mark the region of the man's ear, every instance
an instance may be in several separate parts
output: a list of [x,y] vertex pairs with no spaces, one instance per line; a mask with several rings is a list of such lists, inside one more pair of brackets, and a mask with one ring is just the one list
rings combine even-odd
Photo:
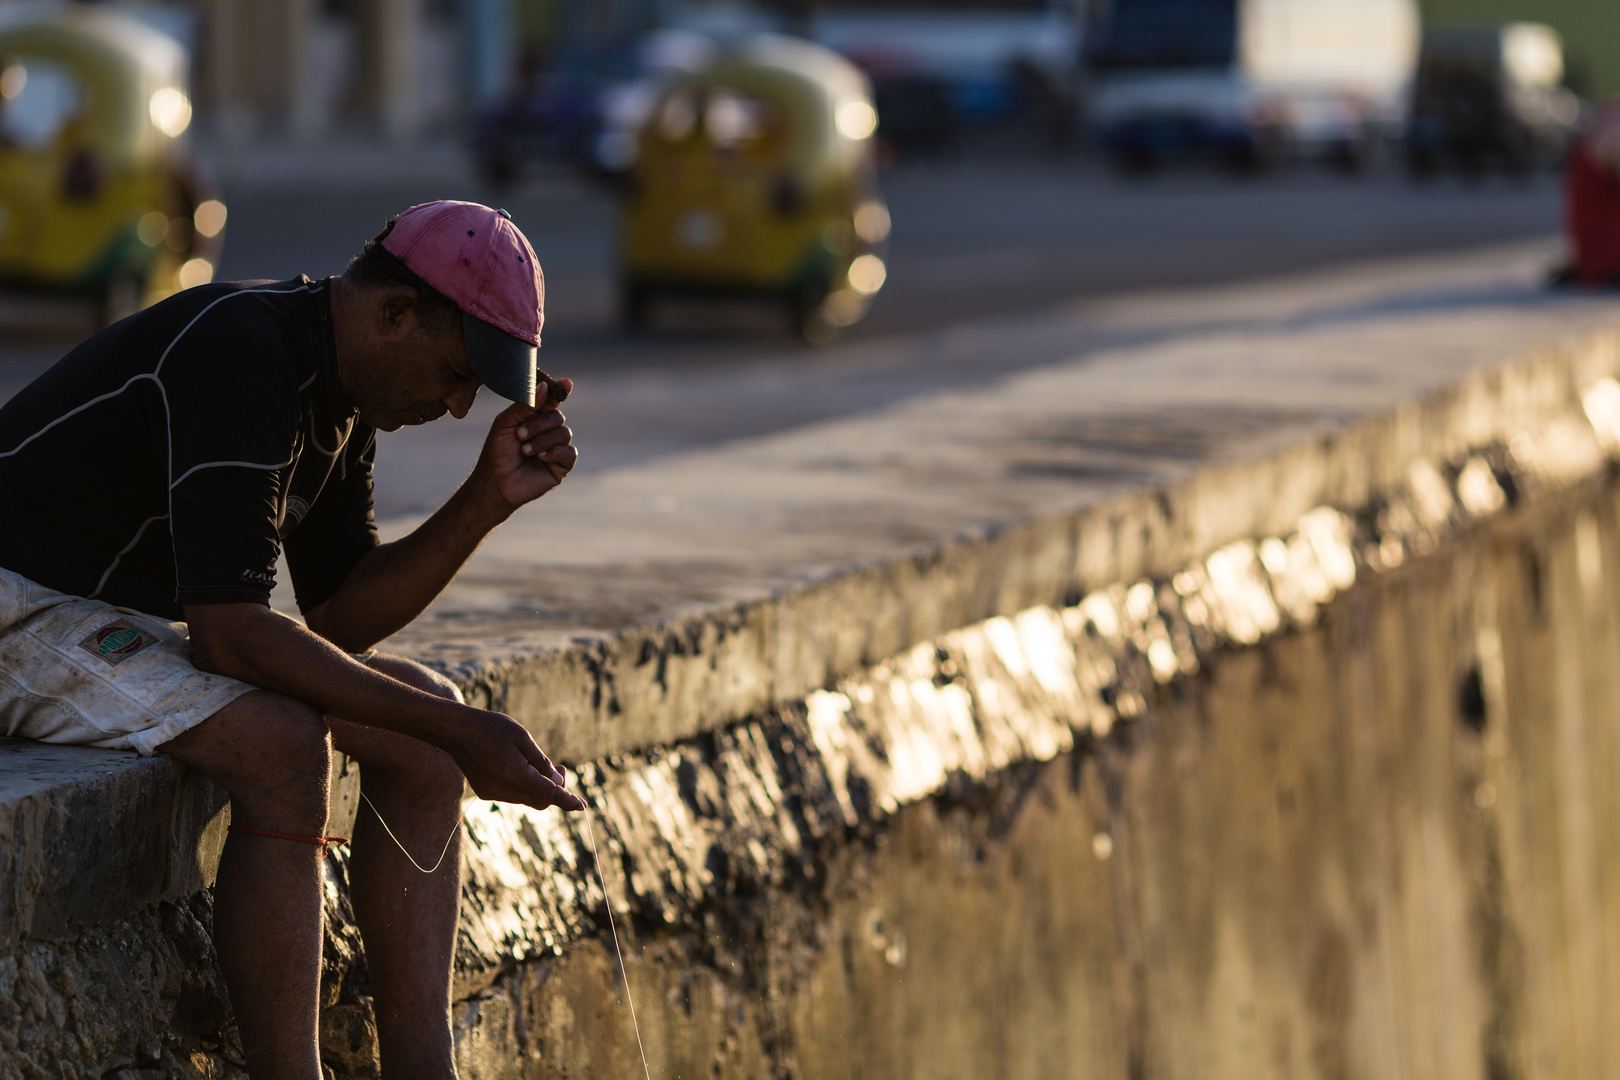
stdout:
[[375,304],[378,333],[385,337],[409,336],[417,328],[416,308],[418,301],[417,291],[409,285],[395,285],[378,292]]

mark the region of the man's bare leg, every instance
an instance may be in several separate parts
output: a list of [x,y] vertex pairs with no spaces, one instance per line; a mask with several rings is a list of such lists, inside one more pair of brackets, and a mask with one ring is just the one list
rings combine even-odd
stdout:
[[[215,884],[214,939],[253,1079],[258,1080],[320,1080],[317,1027],[322,940],[321,848],[313,844],[235,833],[228,836]],[[211,777],[230,792],[233,824],[303,836],[322,836],[327,822],[330,751],[327,726],[315,709],[265,690],[244,695],[202,723],[161,746],[162,751]]]
[[[352,901],[363,939],[377,1016],[381,1059],[385,1080],[447,1080],[455,1076],[449,1018],[450,973],[455,943],[460,884],[462,774],[448,754],[419,741],[384,730],[331,720],[335,747],[360,762],[362,788],[400,843],[393,840],[364,801],[359,808],[350,857]],[[453,685],[425,668],[400,658],[380,656],[370,666],[427,692],[459,698]],[[450,846],[432,875],[422,873],[400,852],[401,843],[423,867],[433,867],[448,837]]]

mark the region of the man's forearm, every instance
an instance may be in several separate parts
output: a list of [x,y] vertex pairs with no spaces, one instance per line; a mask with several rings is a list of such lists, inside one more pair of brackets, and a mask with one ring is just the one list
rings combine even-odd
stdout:
[[254,603],[186,606],[185,613],[190,629],[195,666],[301,700],[328,716],[397,732],[423,741],[450,753],[480,798],[521,803],[538,808],[557,806],[579,811],[586,804],[563,788],[564,777],[514,719],[420,691],[361,664],[327,641],[268,608]]
[[186,615],[191,627],[195,663],[199,668],[304,701],[327,715],[408,735],[440,747],[467,707],[415,689],[359,663],[337,647],[268,608],[253,604],[187,606]]
[[[530,503],[561,483],[578,460],[570,431],[553,405],[538,409],[514,403],[498,415],[491,427],[477,465],[448,502],[409,536],[371,551],[352,571],[332,598],[304,615],[311,630],[349,651],[371,648],[416,618],[442,591],[488,533],[508,518],[517,508]],[[573,384],[563,379],[558,384],[569,390]]]
[[510,509],[485,497],[482,501],[465,484],[438,511],[409,535],[373,550],[352,570],[336,594],[318,609],[306,614],[311,629],[347,651],[369,649],[415,619],[440,594],[486,536],[510,514]]

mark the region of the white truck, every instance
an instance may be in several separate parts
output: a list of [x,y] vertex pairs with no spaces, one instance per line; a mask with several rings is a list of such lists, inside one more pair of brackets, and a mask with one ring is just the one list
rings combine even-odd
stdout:
[[1391,136],[1399,135],[1421,36],[1417,0],[1096,0],[1086,28],[1085,50],[1090,78],[1089,117],[1093,132],[1118,164],[1136,170],[1191,156],[1213,157],[1237,167],[1254,168],[1295,156],[1325,157],[1355,169],[1371,162]]

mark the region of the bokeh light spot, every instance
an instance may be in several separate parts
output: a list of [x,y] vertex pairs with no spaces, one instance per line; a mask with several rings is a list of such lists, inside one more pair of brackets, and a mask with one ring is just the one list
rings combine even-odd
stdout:
[[886,281],[886,266],[876,255],[866,254],[858,257],[853,261],[848,272],[848,278],[851,289],[863,296],[869,296],[876,293]]
[[869,202],[859,207],[854,216],[854,227],[861,240],[867,243],[878,243],[887,238],[891,227],[891,220],[889,212],[883,204],[878,202]]
[[21,95],[26,86],[28,76],[26,68],[20,64],[14,64],[5,68],[0,74],[0,96],[7,100],[14,100]]
[[846,102],[839,107],[836,114],[836,124],[840,133],[851,140],[862,140],[872,135],[877,125],[877,114],[872,105],[862,100],[852,100]]
[[208,283],[212,280],[214,267],[207,259],[195,258],[186,262],[179,271],[179,281],[182,288],[189,288]]
[[213,238],[223,230],[227,219],[227,207],[218,200],[210,199],[200,204],[194,212],[193,219],[197,233],[206,238]]
[[189,125],[192,113],[192,107],[185,94],[175,87],[165,87],[153,93],[149,103],[149,113],[154,124],[167,135],[174,138],[184,132]]
[[142,243],[149,247],[157,247],[166,237],[169,226],[169,219],[163,212],[153,209],[140,218],[136,229],[138,237]]

